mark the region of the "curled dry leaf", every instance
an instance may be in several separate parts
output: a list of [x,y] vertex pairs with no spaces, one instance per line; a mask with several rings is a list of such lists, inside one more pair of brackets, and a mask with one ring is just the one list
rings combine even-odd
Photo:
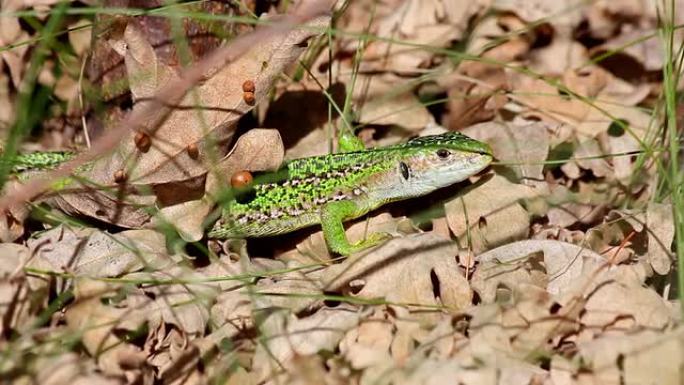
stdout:
[[575,159],[562,165],[561,168],[570,178],[577,179],[579,178],[579,171],[574,171],[572,166],[581,168],[586,170],[590,170],[595,177],[604,177],[608,175],[612,172],[610,165],[604,157],[602,157],[603,153],[597,141],[593,138],[581,142],[575,150],[572,157]]
[[632,85],[614,77],[610,77],[605,88],[601,90],[591,102],[589,111],[575,124],[577,132],[581,135],[595,137],[607,131],[616,120],[623,121],[629,128],[627,135],[644,139],[652,123],[651,114],[637,106],[649,93],[648,87]]
[[14,121],[15,111],[13,98],[10,97],[9,77],[3,74],[0,74],[0,124],[3,127],[9,127],[12,122]]
[[553,76],[559,76],[571,69],[579,68],[586,64],[589,57],[587,48],[578,42],[570,38],[570,36],[554,36],[550,45],[534,50],[530,51],[530,68],[538,73],[541,73]]
[[78,354],[70,352],[48,357],[41,357],[34,367],[39,368],[34,379],[35,383],[50,385],[85,385],[89,384],[96,385],[119,385],[123,383],[118,379],[109,377],[98,372],[97,368],[91,362],[83,360]]
[[92,22],[86,19],[82,19],[69,25],[68,39],[77,56],[81,57],[90,49],[92,28]]
[[466,364],[484,363],[486,367],[510,368],[514,371],[508,375],[544,374],[540,367],[527,363],[535,356],[549,354],[556,339],[574,331],[578,325],[573,321],[581,308],[571,309],[552,315],[553,299],[546,292],[531,286],[528,291],[523,292],[510,303],[486,305],[470,309],[471,318],[469,326],[469,342],[455,356]]
[[574,26],[578,25],[582,17],[581,9],[571,0],[548,1],[542,0],[494,0],[492,6],[494,10],[511,12],[527,22],[534,22],[539,23],[544,21],[549,23],[556,29],[558,34],[569,34]]
[[[510,13],[485,18],[474,26],[468,47],[468,53],[477,56],[481,55],[492,61],[504,63],[513,61],[525,55],[530,49],[533,42],[533,36],[527,31],[527,27],[521,19]],[[510,31],[520,31],[520,33],[511,34]]]
[[599,56],[609,53],[607,60],[602,61],[601,65],[608,68],[615,75],[628,80],[637,80],[650,72],[661,71],[663,64],[664,53],[661,39],[653,35],[651,26],[647,29],[641,30],[626,30],[621,33],[600,46],[594,47],[590,52],[592,56]]
[[[18,88],[21,84],[24,71],[24,56],[29,49],[29,44],[17,44],[30,39],[30,37],[26,32],[22,30],[18,18],[6,17],[0,18],[0,44],[4,47],[9,47],[15,44],[17,45],[9,49],[5,49],[0,52],[0,57],[7,66],[9,70],[13,86]],[[18,9],[15,5],[7,1],[3,1],[3,11],[7,12],[18,11]]]
[[[24,232],[24,221],[29,217],[30,211],[27,205],[23,204],[12,205],[11,207],[0,215],[0,241],[5,242],[12,242],[19,238]],[[4,194],[10,194],[14,192],[19,185],[19,182],[11,180],[0,190]]]
[[359,323],[358,327],[348,331],[340,342],[339,346],[340,351],[349,362],[352,368],[359,370],[383,364],[391,359],[390,350],[393,337],[393,331],[396,327],[386,312],[380,309],[376,309],[373,313]]
[[546,214],[548,219],[548,224],[552,226],[566,227],[578,223],[589,225],[594,224],[604,215],[609,202],[614,202],[616,198],[614,191],[603,187],[602,185],[579,182],[579,185],[574,192],[562,185],[557,185],[553,187],[551,194],[547,199],[547,203],[551,206]]
[[[230,262],[215,266],[211,269],[205,269],[204,273],[211,277],[226,277],[226,282],[220,282],[222,291],[211,308],[211,325],[215,328],[212,339],[229,337],[230,338],[245,329],[253,326],[252,315],[255,310],[267,312],[277,309],[290,309],[296,313],[307,310],[317,303],[323,292],[316,276],[308,276],[298,269],[299,265],[295,263],[287,265],[280,261],[275,261],[268,259],[254,259],[256,260]],[[227,279],[236,276],[245,277],[240,279]],[[263,278],[256,280],[263,275],[269,278]],[[276,275],[274,271],[281,272]]]
[[[628,128],[631,132],[622,131],[614,135],[609,132],[600,136],[607,154],[613,154],[611,160],[613,167],[613,177],[624,185],[628,186],[635,179],[635,175],[643,176],[643,172],[635,170],[635,163],[633,154],[637,153],[641,150],[643,141],[641,131],[632,131],[631,123],[627,120],[623,120],[629,124]],[[642,183],[647,182],[646,177],[641,182]]]
[[148,98],[154,97],[156,91],[161,85],[178,79],[173,69],[159,60],[154,49],[148,40],[148,36],[141,29],[136,23],[131,22],[127,24],[124,31],[123,40],[125,49],[123,53],[129,85],[133,99],[139,101]]

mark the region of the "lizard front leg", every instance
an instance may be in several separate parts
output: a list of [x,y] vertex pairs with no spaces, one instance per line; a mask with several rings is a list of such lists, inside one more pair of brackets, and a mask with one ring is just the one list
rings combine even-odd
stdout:
[[320,209],[321,224],[326,242],[331,251],[346,256],[378,244],[392,236],[387,233],[375,233],[371,234],[365,239],[356,243],[350,243],[346,236],[343,221],[348,219],[356,218],[368,212],[353,201],[342,201],[328,202]]

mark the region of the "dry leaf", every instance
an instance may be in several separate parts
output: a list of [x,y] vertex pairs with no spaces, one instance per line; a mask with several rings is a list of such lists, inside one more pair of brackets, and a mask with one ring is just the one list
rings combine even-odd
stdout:
[[101,296],[115,293],[115,285],[99,281],[83,279],[76,281],[74,287],[74,302],[67,310],[64,315],[68,327],[74,333],[78,333],[81,337],[81,342],[88,353],[92,356],[98,358],[97,363],[101,370],[108,375],[121,375],[127,370],[118,357],[123,356],[128,352],[135,352],[140,350],[136,346],[123,342],[112,332],[114,328],[121,330],[136,330],[144,321],[142,311],[132,312],[127,309],[122,309],[104,305],[101,300]]
[[209,317],[209,310],[213,302],[218,295],[218,288],[205,275],[178,266],[146,273],[134,273],[124,276],[128,280],[152,283],[142,284],[139,290],[129,293],[127,299],[129,308],[144,310],[144,314],[151,328],[157,327],[160,323],[171,324],[175,326],[184,333],[191,335],[202,335],[206,328]]
[[655,272],[659,274],[664,275],[668,273],[672,265],[671,247],[674,237],[674,214],[671,204],[655,203],[649,203],[646,215],[647,221],[646,225],[648,230],[648,259]]
[[162,234],[149,230],[132,230],[111,234],[90,228],[72,228],[64,226],[59,226],[44,233],[38,238],[30,239],[27,243],[35,259],[31,261],[31,266],[44,268],[55,272],[70,271],[82,277],[115,277],[145,268],[162,269],[172,263],[165,251],[165,241]]
[[425,106],[416,96],[410,93],[403,93],[395,91],[391,94],[377,97],[362,106],[359,112],[359,123],[374,125],[390,125],[399,126],[406,129],[411,132],[415,132],[434,122],[434,119]]
[[493,122],[483,123],[466,128],[462,132],[467,135],[487,143],[491,146],[495,157],[503,167],[511,168],[520,182],[527,185],[536,186],[542,191],[545,187],[545,183],[540,183],[543,179],[542,171],[544,167],[544,162],[548,156],[549,148],[549,137],[546,124],[539,122],[533,122],[521,120],[510,124],[504,124]]
[[334,308],[324,308],[307,317],[300,318],[286,314],[282,311],[271,314],[262,326],[261,330],[266,338],[265,343],[258,346],[254,356],[253,370],[261,374],[260,382],[272,375],[273,370],[278,371],[280,366],[288,367],[297,356],[304,356],[314,354],[322,350],[332,351],[347,331],[356,325],[359,321],[360,314],[354,309],[345,305],[341,305]]
[[[7,243],[0,243],[0,254],[2,262],[0,265],[0,320],[0,333],[11,333],[11,329],[18,330],[22,330],[31,323],[31,314],[34,309],[30,302],[31,298],[36,295],[44,295],[44,293],[36,292],[38,288],[32,288],[27,284],[26,280],[21,278],[23,268],[29,259],[30,254],[28,248],[22,245]],[[42,288],[47,291],[47,286]]]
[[508,86],[504,70],[498,66],[479,62],[464,61],[459,66],[457,71],[451,75],[440,78],[439,81],[448,89],[449,105],[448,127],[455,130],[493,118],[498,109],[502,107],[507,100],[502,91],[506,90]]
[[355,328],[347,332],[340,344],[340,351],[354,369],[360,370],[381,364],[387,361],[391,360],[390,349],[393,337],[393,330],[395,327],[384,311],[377,309],[365,319]]
[[274,170],[281,165],[283,158],[283,145],[278,131],[263,129],[252,129],[239,138],[232,151],[215,166],[207,177],[205,188],[205,194],[202,199],[189,201],[162,208],[159,217],[154,219],[153,224],[157,226],[167,223],[172,223],[185,240],[194,242],[199,240],[203,237],[206,224],[205,222],[207,217],[216,204],[216,196],[222,191],[228,191],[230,178],[235,173],[242,170],[257,171]]
[[[602,263],[608,263],[603,257],[589,249],[568,243],[550,240],[530,240],[516,242],[493,249],[477,256],[480,265],[474,275],[472,281],[473,289],[477,290],[483,300],[487,303],[494,300],[498,287],[502,282],[507,286],[515,290],[518,285],[534,285],[543,287],[551,294],[562,296],[582,286],[587,273],[600,267]],[[533,257],[540,253],[544,254],[542,259]]]
[[68,39],[77,56],[81,57],[90,49],[92,29],[92,22],[86,19],[82,19],[69,25]]
[[499,11],[507,11],[515,14],[522,19],[528,22],[548,21],[553,27],[557,29],[559,34],[570,33],[570,29],[579,24],[582,16],[581,9],[574,4],[572,0],[553,1],[551,2],[543,0],[494,0],[492,7]]
[[681,364],[684,360],[684,353],[682,349],[684,338],[684,329],[679,328],[665,333],[648,330],[639,331],[631,335],[615,335],[579,344],[579,358],[583,363],[582,368],[577,368],[576,371],[586,371],[591,383],[597,383],[611,385],[638,385],[656,382],[663,385],[674,385],[681,384],[682,377]]
[[[413,304],[417,306],[443,306],[452,311],[457,311],[469,306],[472,294],[466,280],[461,273],[455,258],[458,252],[456,245],[449,240],[429,233],[406,236],[392,240],[376,248],[347,259],[343,263],[329,267],[321,278],[326,284],[326,290],[340,292],[359,298],[383,298],[390,303]],[[412,282],[407,286],[405,282]]]
[[[318,18],[307,25],[311,28],[298,28],[284,36],[274,35],[237,59],[211,76],[181,101],[182,106],[200,106],[209,107],[198,114],[195,108],[172,109],[163,124],[148,133],[151,146],[147,152],[140,152],[133,139],[137,132],[130,132],[113,155],[99,160],[82,176],[89,181],[105,186],[114,185],[113,176],[121,170],[125,170],[127,186],[135,186],[135,190],[117,193],[125,196],[127,204],[102,190],[60,195],[59,202],[61,208],[71,212],[76,211],[80,213],[122,226],[139,227],[149,224],[151,212],[139,208],[156,204],[166,205],[181,203],[202,195],[205,175],[211,168],[217,152],[214,145],[227,140],[232,136],[235,124],[240,116],[253,108],[243,98],[242,84],[247,80],[254,81],[256,101],[267,95],[272,83],[284,68],[294,61],[304,49],[299,43],[315,35],[315,27],[327,24],[327,18]],[[144,96],[157,85],[165,84],[165,70],[155,63],[152,50],[146,49],[143,41],[133,39],[138,42],[135,49],[126,50],[130,61],[129,76],[134,80],[139,73],[152,74],[136,93]],[[187,148],[193,144],[198,150],[198,157],[190,156]],[[172,203],[161,201],[162,197],[174,197]],[[134,108],[144,108],[145,100],[135,104]],[[161,116],[166,112],[162,110],[157,112]]]
[[589,139],[579,144],[574,153],[573,156],[576,160],[567,163],[562,166],[562,170],[568,165],[575,163],[583,169],[592,171],[593,175],[597,177],[604,177],[610,174],[612,170],[606,159],[602,157],[603,153],[598,142],[594,139]]
[[512,183],[501,176],[496,175],[461,191],[458,197],[446,203],[445,208],[448,223],[451,230],[458,239],[461,248],[468,248],[477,253],[510,241],[523,238],[527,235],[529,224],[529,214],[518,201],[537,197],[543,193],[540,189]]
[[363,70],[388,68],[395,72],[413,73],[421,66],[425,65],[434,54],[428,50],[417,49],[411,46],[420,45],[434,47],[445,47],[453,41],[461,38],[465,31],[464,22],[485,9],[486,1],[469,2],[465,1],[423,0],[408,0],[400,3],[393,9],[391,14],[386,15],[377,22],[375,35],[390,41],[381,40],[370,42],[363,54],[364,61],[362,66]]
[[642,328],[659,330],[673,323],[671,306],[654,291],[643,287],[640,279],[635,279],[627,274],[633,273],[626,268],[612,272],[622,281],[611,281],[609,277],[596,277],[597,286],[589,293],[581,320],[583,324],[587,325],[592,333],[608,333],[612,331],[623,332],[627,330],[637,330]]

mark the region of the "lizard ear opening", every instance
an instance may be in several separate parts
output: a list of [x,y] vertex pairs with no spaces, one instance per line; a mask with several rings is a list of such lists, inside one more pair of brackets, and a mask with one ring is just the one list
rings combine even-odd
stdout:
[[406,180],[408,180],[410,176],[410,169],[408,165],[404,162],[402,160],[399,164],[402,177]]
[[256,198],[256,189],[252,186],[246,186],[248,187],[234,189],[234,193],[235,201],[240,204],[247,204]]

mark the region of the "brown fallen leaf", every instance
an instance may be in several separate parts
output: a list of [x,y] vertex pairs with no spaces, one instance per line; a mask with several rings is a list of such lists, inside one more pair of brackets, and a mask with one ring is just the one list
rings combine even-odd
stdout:
[[175,266],[164,270],[127,274],[124,278],[131,281],[150,282],[141,284],[138,289],[128,294],[126,301],[129,308],[138,311],[144,311],[144,315],[150,328],[155,328],[162,323],[173,325],[184,334],[199,336],[204,334],[209,318],[210,307],[218,294],[218,287],[201,273],[179,266]]
[[114,293],[117,285],[88,279],[81,279],[74,282],[74,301],[64,313],[64,318],[68,327],[72,333],[79,333],[81,342],[86,352],[93,357],[97,357],[96,363],[104,374],[119,376],[124,374],[127,369],[118,358],[141,350],[132,344],[126,343],[113,333],[113,329],[133,331],[138,329],[145,319],[142,311],[133,311],[112,306],[107,306],[101,301],[102,295],[110,295]]
[[[320,278],[325,284],[325,290],[338,292],[358,298],[374,299],[381,298],[389,302],[421,307],[443,306],[450,311],[458,311],[469,306],[472,295],[467,281],[460,270],[455,258],[459,250],[451,240],[429,233],[425,233],[396,238],[376,248],[347,259],[343,263],[330,266]],[[415,316],[429,318],[429,314]],[[411,285],[404,284],[411,281]]]
[[508,87],[505,72],[500,66],[479,62],[463,61],[454,73],[437,79],[448,89],[449,104],[448,127],[454,131],[473,124],[492,119],[507,100],[503,93]]
[[[28,206],[24,204],[11,205],[0,217],[3,220],[0,220],[0,241],[5,242],[11,242],[21,237],[25,230],[24,225],[24,221],[29,217],[30,211]],[[14,180],[10,180],[3,187],[1,191],[4,194],[11,194],[19,187],[20,182]]]
[[674,226],[674,214],[671,204],[659,203],[649,203],[646,215],[648,235],[648,261],[656,273],[663,275],[667,274],[670,270],[672,263],[672,259],[671,246],[675,235]]
[[261,327],[262,334],[267,337],[264,344],[258,346],[253,358],[253,370],[258,373],[260,382],[276,374],[282,366],[286,368],[292,365],[297,356],[304,356],[314,354],[322,350],[332,351],[347,331],[356,326],[359,322],[360,314],[354,308],[347,305],[341,305],[334,308],[324,308],[307,317],[298,318],[285,311],[273,312],[264,322]]
[[145,268],[152,269],[162,269],[169,266],[172,262],[165,252],[166,247],[164,237],[161,233],[150,230],[130,230],[112,234],[92,228],[74,228],[63,226],[58,226],[44,233],[39,237],[30,239],[27,243],[34,258],[28,266],[56,272],[68,271],[80,277],[116,277]]
[[534,122],[521,119],[508,124],[493,122],[482,123],[465,128],[462,132],[474,138],[485,142],[491,146],[495,157],[502,168],[507,168],[499,172],[506,175],[509,168],[513,171],[517,180],[522,184],[537,187],[542,190],[546,187],[542,173],[549,151],[549,142],[548,125],[541,122]]
[[684,340],[684,330],[681,327],[661,333],[651,330],[643,330],[627,335],[615,335],[578,344],[579,355],[576,361],[583,363],[581,368],[575,364],[573,369],[574,373],[585,371],[586,383],[615,384],[636,385],[656,382],[663,385],[674,385],[681,384],[682,377],[681,364],[684,360],[684,352],[682,348]]
[[[24,55],[29,51],[29,45],[23,44],[19,44],[9,49],[0,52],[0,57],[9,70],[12,83],[14,87],[20,87],[24,72]],[[4,17],[0,21],[0,44],[4,47],[8,47],[13,45],[13,43],[17,43],[28,40],[30,37],[26,31],[22,30],[18,18]],[[21,10],[21,5],[15,2],[3,1],[3,12],[14,12]]]
[[363,105],[359,112],[359,123],[370,125],[376,125],[399,126],[411,132],[416,132],[428,125],[434,123],[434,118],[429,112],[425,106],[416,96],[409,92],[401,92],[401,90],[389,90],[389,95],[378,96],[373,98]]
[[229,183],[231,176],[237,172],[245,170],[253,172],[278,169],[283,161],[283,143],[277,130],[252,129],[239,138],[231,152],[218,162],[211,170],[207,177],[204,189],[205,193],[201,199],[188,201],[162,208],[158,216],[152,221],[153,226],[171,223],[178,230],[183,239],[194,242],[202,238],[205,230],[207,217],[216,205],[216,198],[222,192],[229,191],[230,187]]
[[545,193],[542,189],[512,183],[502,176],[496,175],[459,192],[459,196],[444,204],[449,227],[458,240],[460,247],[470,249],[476,254],[488,249],[513,240],[523,239],[527,235],[530,222],[528,213],[518,201],[539,197]]
[[[577,159],[564,164],[560,167],[565,171],[570,165],[575,164],[583,169],[592,171],[593,175],[597,177],[606,177],[612,170],[610,165],[605,158],[602,157],[603,153],[598,142],[594,139],[589,139],[580,143],[573,153],[573,158]],[[580,175],[573,175],[574,179],[578,179]]]
[[26,280],[21,278],[23,268],[29,260],[30,253],[28,248],[21,245],[9,243],[0,243],[0,255],[2,255],[2,264],[0,264],[0,320],[0,334],[10,333],[11,330],[20,331],[24,329],[28,325],[32,323],[32,306],[30,302],[32,298],[42,295],[41,291],[45,291],[48,289],[45,284],[41,287],[31,287]]
[[[661,330],[673,324],[671,305],[651,289],[642,287],[640,281],[627,277],[619,282],[613,282],[603,277],[597,281],[604,281],[588,294],[581,321],[589,329],[586,333],[601,334],[615,332],[622,333],[629,330],[633,331],[647,329]],[[631,273],[627,269],[615,271],[615,275]]]
[[[192,108],[173,108],[157,111],[157,118],[165,116],[163,124],[158,127],[148,127],[143,135],[148,135],[151,145],[147,152],[140,152],[134,140],[135,132],[128,133],[112,155],[98,160],[82,175],[88,182],[104,186],[114,186],[114,193],[101,189],[87,190],[72,194],[61,194],[56,200],[62,209],[126,227],[140,227],[148,224],[155,212],[146,209],[156,204],[164,206],[190,200],[203,194],[204,177],[222,151],[214,145],[227,141],[232,135],[238,118],[254,107],[243,100],[242,83],[251,79],[255,85],[257,101],[267,95],[272,83],[285,67],[295,60],[304,49],[299,43],[317,34],[315,28],[327,24],[327,17],[321,17],[309,23],[307,28],[298,28],[285,35],[273,35],[225,67],[211,69],[216,73],[208,74],[208,79],[182,100],[179,105]],[[140,78],[146,81],[134,87],[136,96],[148,96],[171,81],[173,71],[165,68],[156,62],[154,53],[143,39],[137,39],[133,27],[127,38],[136,44],[129,45],[126,51],[130,58],[127,63],[130,79]],[[125,174],[126,186],[115,187],[113,176],[122,169]],[[146,103],[154,102],[143,99],[134,105],[134,109],[144,109]],[[191,156],[187,149],[191,144],[198,148],[198,157]],[[164,201],[162,197],[173,197],[172,202]],[[137,76],[142,73],[148,76]]]
[[[511,243],[486,252],[477,256],[477,261],[481,263],[472,278],[472,286],[478,293],[485,303],[493,302],[498,288],[502,283],[515,291],[518,284],[527,285],[535,285],[543,288],[553,295],[560,296],[571,293],[583,284],[580,278],[586,278],[586,272],[599,268],[602,264],[608,262],[602,256],[589,249],[568,243],[550,240],[528,240]],[[540,253],[544,256],[540,259],[535,256]]]
[[572,6],[572,2],[568,0],[549,3],[543,0],[523,1],[525,0],[495,0],[494,8],[500,11],[507,11],[515,13],[524,20],[529,21],[537,21],[548,18],[559,18],[560,14],[564,16],[563,23],[571,25],[576,24],[581,16],[579,10]]
[[83,360],[78,354],[71,352],[67,352],[59,355],[41,358],[36,364],[38,370],[34,379],[38,383],[48,385],[64,385],[68,384],[77,385],[84,385],[88,384],[97,385],[121,385],[121,380],[109,377],[102,373],[98,373],[98,369],[91,363]]
[[361,370],[381,364],[387,361],[391,360],[390,349],[393,337],[393,332],[395,327],[386,312],[381,309],[376,309],[373,313],[363,319],[356,328],[348,331],[340,342],[340,352],[350,363],[351,367],[357,370]]
[[387,68],[400,73],[413,73],[420,67],[427,64],[434,55],[430,50],[419,49],[411,46],[446,47],[450,42],[461,38],[465,32],[464,22],[485,10],[486,2],[478,2],[458,1],[454,3],[441,0],[408,0],[400,3],[388,14],[381,18],[373,28],[375,35],[388,40],[380,40],[369,43],[363,54],[364,61],[362,65],[362,70],[383,70]]

